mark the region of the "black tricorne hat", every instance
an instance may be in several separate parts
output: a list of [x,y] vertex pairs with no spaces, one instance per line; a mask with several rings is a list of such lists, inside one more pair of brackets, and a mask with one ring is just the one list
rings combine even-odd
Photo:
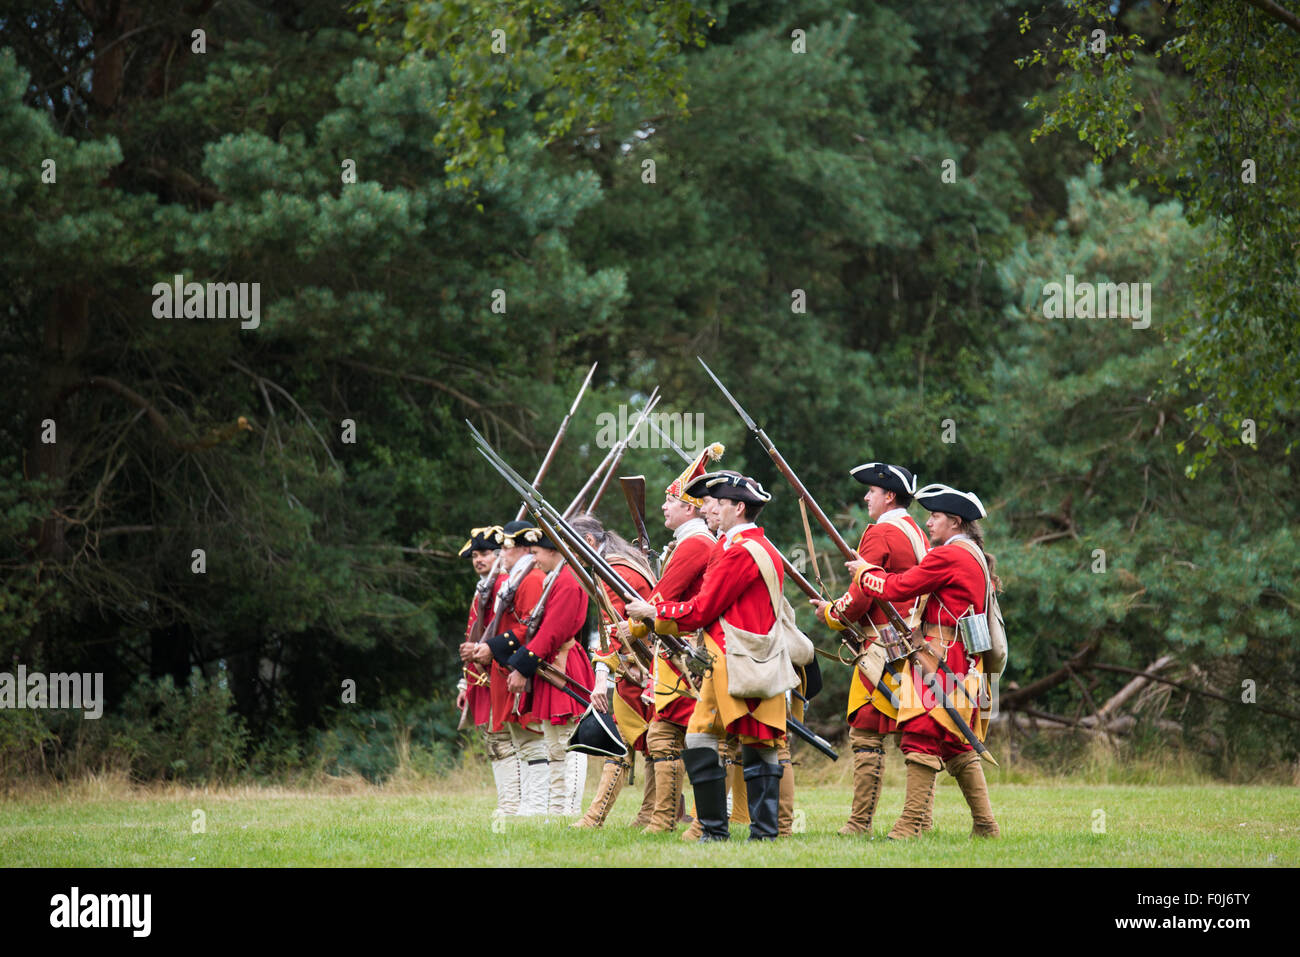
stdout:
[[721,473],[705,483],[705,493],[717,499],[739,501],[761,506],[771,501],[771,495],[765,491],[757,480],[742,475]]
[[723,476],[740,476],[741,473],[727,469],[703,473],[682,488],[682,494],[697,499],[701,499],[705,496],[714,494],[706,488],[709,482]]
[[968,521],[974,521],[986,517],[986,512],[978,497],[973,493],[959,491],[948,486],[935,483],[920,489],[916,494],[916,500],[930,512],[942,512],[955,515]]
[[458,552],[459,557],[472,556],[472,552],[484,550],[491,551],[499,549],[504,535],[502,527],[497,525],[471,529],[471,538]]
[[917,479],[911,472],[903,467],[880,462],[870,462],[854,467],[849,474],[861,483],[914,497],[917,492]]
[[545,531],[538,527],[530,527],[525,529],[516,537],[518,541],[529,546],[536,546],[553,550],[557,550],[557,546],[547,535]]
[[516,519],[506,524],[503,528],[503,532],[502,541],[503,547],[510,548],[519,545],[525,546],[529,543],[515,540],[520,537],[520,533],[535,527],[527,521]]
[[627,749],[612,714],[599,712],[590,704],[566,746],[566,751],[575,751],[586,754],[610,757],[624,757],[627,753]]

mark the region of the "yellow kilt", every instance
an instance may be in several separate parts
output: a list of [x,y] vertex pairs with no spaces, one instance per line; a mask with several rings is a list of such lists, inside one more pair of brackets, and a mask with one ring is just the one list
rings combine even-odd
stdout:
[[[786,727],[785,697],[781,696],[762,699],[751,712],[745,700],[727,694],[727,675],[725,655],[713,639],[705,633],[705,647],[714,659],[711,673],[704,678],[696,704],[687,727],[687,734],[709,734],[722,737],[727,734],[727,726],[746,715],[784,735]],[[772,745],[773,741],[742,734],[738,736],[742,743]]]
[[[984,740],[987,732],[988,714],[977,708],[982,678],[982,662],[979,657],[973,658],[973,667],[962,678],[961,684],[953,688],[951,679],[938,668],[931,641],[927,636],[925,655],[929,670],[934,671],[939,684],[947,694],[954,708],[970,726],[980,740]],[[899,674],[903,679],[901,688],[897,692],[900,705],[897,715],[900,724],[912,718],[928,713],[943,728],[958,737],[962,737],[951,717],[944,709],[940,700],[924,685],[919,689],[913,675],[914,665],[910,657],[903,664]],[[922,671],[918,668],[916,674],[918,679]]]

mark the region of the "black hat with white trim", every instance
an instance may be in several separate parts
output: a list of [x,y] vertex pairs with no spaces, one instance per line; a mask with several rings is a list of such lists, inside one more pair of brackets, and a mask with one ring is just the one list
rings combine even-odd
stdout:
[[518,543],[522,545],[535,546],[557,551],[557,547],[542,529],[537,527],[530,527],[523,530],[517,538]]
[[718,499],[738,501],[760,506],[770,503],[771,497],[755,479],[741,475],[721,473],[705,483],[705,494]]
[[458,551],[458,556],[463,557],[469,555],[476,551],[493,551],[499,549],[504,535],[502,527],[497,525],[471,529],[471,539]]
[[525,547],[530,543],[523,541],[521,533],[535,527],[530,523],[523,520],[512,520],[503,527],[502,547],[509,548],[518,546]]
[[850,471],[850,475],[863,484],[910,496],[917,495],[917,479],[912,473],[903,467],[879,462],[870,462],[858,466]]
[[733,470],[725,469],[705,473],[694,479],[682,489],[682,494],[701,500],[704,496],[714,494],[706,488],[711,481],[720,477],[729,476],[743,477],[740,473]]
[[948,486],[935,483],[920,489],[915,496],[917,501],[930,512],[942,512],[955,515],[968,521],[975,521],[986,516],[986,512],[978,497],[973,493],[959,491]]
[[620,758],[627,754],[627,749],[612,714],[598,712],[590,705],[574,732],[565,750],[600,756]]

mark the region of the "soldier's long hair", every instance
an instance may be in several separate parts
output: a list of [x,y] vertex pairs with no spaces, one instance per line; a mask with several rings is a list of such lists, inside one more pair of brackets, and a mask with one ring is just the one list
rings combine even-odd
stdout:
[[973,540],[983,553],[988,566],[993,587],[995,592],[1001,592],[1001,582],[995,571],[996,558],[985,549],[982,529],[977,521],[972,521],[960,519],[959,532],[965,534]]
[[648,581],[654,582],[654,576],[642,553],[629,542],[615,531],[606,529],[597,517],[584,514],[570,520],[569,524],[581,535],[590,535],[596,543],[596,551],[606,558],[616,555],[625,560],[643,574]]

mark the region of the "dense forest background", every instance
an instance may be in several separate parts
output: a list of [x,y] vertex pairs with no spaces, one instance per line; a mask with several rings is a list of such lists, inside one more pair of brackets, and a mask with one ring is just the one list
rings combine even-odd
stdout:
[[[407,19],[406,5],[192,0],[3,3],[0,25],[0,670],[104,672],[106,715],[0,710],[0,776],[123,768],[139,779],[354,770],[382,779],[414,744],[433,770],[456,758],[455,658],[475,577],[456,552],[473,527],[510,519],[519,504],[473,450],[463,419],[482,429],[523,473],[534,471],[591,362],[600,364],[543,488],[565,503],[601,459],[596,418],[662,389],[660,411],[702,415],[704,440],[727,444],[723,465],[755,474],[774,495],[763,525],[788,554],[804,545],[796,498],[696,363],[699,354],[717,371],[852,540],[866,521],[849,468],[878,458],[981,495],[1013,651],[1002,689],[1004,745],[1064,769],[1099,736],[1121,754],[1187,753],[1204,771],[1236,780],[1284,774],[1300,759],[1297,504],[1289,452],[1296,426],[1299,31],[1250,3],[1057,3],[776,0],[438,5],[431,23]],[[190,282],[260,282],[260,320],[156,318],[153,285],[181,274]],[[1074,281],[1150,283],[1150,327],[1121,318],[1048,318],[1043,286]],[[646,474],[652,498],[682,467],[671,450],[632,448],[619,471]],[[828,735],[841,730],[847,670],[830,670],[811,722]],[[1134,675],[1157,662],[1166,680],[1117,697]],[[597,512],[632,537],[617,489]],[[827,537],[816,534],[828,582],[844,575]],[[1107,14],[1112,51],[1094,50],[1093,17]],[[491,51],[493,16],[503,24],[506,52]]]

